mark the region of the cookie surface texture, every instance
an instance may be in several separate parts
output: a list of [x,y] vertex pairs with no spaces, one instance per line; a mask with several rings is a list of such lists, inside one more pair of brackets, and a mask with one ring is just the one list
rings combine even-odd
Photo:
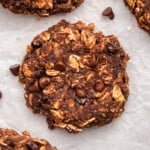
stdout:
[[0,2],[4,7],[9,9],[10,10],[15,13],[32,14],[42,16],[48,16],[56,13],[60,13],[69,12],[73,10],[81,4],[84,0],[0,0]]
[[126,64],[129,59],[129,57],[120,44],[118,40],[114,35],[104,36],[102,32],[94,33],[94,24],[87,25],[80,21],[76,23],[72,24],[62,19],[58,24],[51,27],[47,30],[36,36],[32,42],[27,48],[27,53],[20,68],[19,77],[20,81],[23,85],[25,90],[25,97],[27,106],[35,113],[41,113],[47,117],[47,122],[50,128],[58,127],[67,129],[70,132],[80,132],[84,127],[101,126],[109,123],[116,118],[119,117],[124,110],[124,106],[127,100],[129,94],[128,83],[128,76],[126,72]]
[[43,139],[39,139],[31,137],[28,131],[25,131],[21,134],[20,134],[15,131],[11,129],[4,129],[0,128],[0,150],[57,150],[57,149],[51,146],[47,141]]
[[138,22],[139,27],[145,30],[150,34],[150,0],[124,0],[127,5],[132,13],[134,14]]

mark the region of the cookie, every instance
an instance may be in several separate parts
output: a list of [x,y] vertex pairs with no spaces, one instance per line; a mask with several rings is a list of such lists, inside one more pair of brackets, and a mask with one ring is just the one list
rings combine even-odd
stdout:
[[58,127],[67,129],[70,132],[80,132],[84,127],[101,126],[109,123],[121,115],[124,110],[124,106],[127,100],[129,94],[128,83],[128,76],[126,72],[126,64],[129,59],[129,57],[120,44],[118,40],[114,35],[106,36],[101,32],[94,32],[94,24],[87,25],[80,21],[73,24],[63,20],[51,27],[46,31],[43,32],[35,37],[32,42],[27,48],[27,53],[21,65],[19,73],[19,78],[25,90],[25,97],[27,106],[35,113],[39,113],[45,115],[47,118],[47,122],[50,128]]
[[130,10],[135,16],[138,22],[139,27],[143,29],[149,33],[150,33],[150,0],[125,0],[126,5],[128,6]]
[[84,0],[16,0],[0,0],[0,2],[4,7],[9,9],[10,10],[15,13],[32,14],[42,16],[48,16],[56,13],[60,13],[69,12],[73,10],[81,4]]
[[15,131],[11,129],[4,129],[0,128],[0,150],[57,150],[57,149],[51,146],[47,141],[43,139],[39,139],[31,137],[29,133],[30,132],[25,131],[21,134],[20,134]]

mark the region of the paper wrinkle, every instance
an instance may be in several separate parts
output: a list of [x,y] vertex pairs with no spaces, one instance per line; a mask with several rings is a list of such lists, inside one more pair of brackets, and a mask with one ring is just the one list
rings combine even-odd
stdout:
[[[130,14],[128,8],[124,5],[123,1],[113,0],[85,0],[85,3],[81,5],[78,9],[71,13],[54,15],[47,18],[41,18],[33,16],[19,15],[14,14],[5,9],[0,6],[0,89],[3,93],[3,97],[0,101],[0,127],[7,128],[11,128],[16,129],[19,133],[25,130],[29,130],[33,136],[47,139],[52,145],[56,145],[59,150],[137,150],[149,150],[150,142],[150,99],[149,101],[150,93],[150,38],[148,34],[138,27],[134,16]],[[13,64],[20,63],[25,53],[26,46],[32,41],[33,37],[59,21],[61,19],[65,19],[72,22],[82,20],[88,23],[94,22],[96,27],[95,31],[102,31],[106,34],[115,34],[119,39],[122,45],[129,54],[131,58],[127,66],[128,73],[130,78],[130,95],[127,102],[125,111],[122,116],[110,124],[100,128],[85,129],[83,133],[75,134],[69,134],[65,131],[60,129],[50,130],[48,128],[44,117],[40,115],[34,114],[25,106],[25,102],[23,94],[24,93],[23,88],[18,82],[18,78],[14,77],[9,71],[9,67]],[[101,16],[101,12],[108,6],[111,6],[115,13],[115,19],[111,21],[107,18]]]

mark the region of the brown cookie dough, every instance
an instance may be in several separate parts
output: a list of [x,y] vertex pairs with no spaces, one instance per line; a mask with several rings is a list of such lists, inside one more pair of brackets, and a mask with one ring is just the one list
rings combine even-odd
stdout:
[[23,61],[20,69],[19,78],[24,87],[25,91],[26,104],[35,113],[39,113],[44,114],[47,118],[47,122],[50,128],[58,127],[67,129],[70,132],[80,132],[83,128],[93,126],[101,126],[110,122],[119,116],[124,110],[124,106],[129,95],[128,82],[128,77],[126,71],[126,64],[129,59],[129,57],[124,50],[117,39],[114,35],[104,36],[102,32],[94,33],[94,26],[92,23],[87,25],[80,21],[74,24],[72,24],[64,20],[62,21],[35,37],[31,44],[27,48],[27,53]]
[[13,12],[16,13],[32,14],[42,16],[48,16],[52,14],[58,13],[69,12],[73,10],[81,4],[84,0],[0,0],[0,3],[6,8],[7,8]]
[[150,0],[125,0],[125,2],[129,8],[130,10],[135,16],[138,22],[140,28],[142,28],[148,32],[149,34],[150,32]]
[[57,150],[57,149],[51,146],[47,141],[43,139],[39,139],[31,137],[29,133],[29,132],[26,131],[22,133],[22,135],[11,129],[4,129],[0,128],[0,150]]

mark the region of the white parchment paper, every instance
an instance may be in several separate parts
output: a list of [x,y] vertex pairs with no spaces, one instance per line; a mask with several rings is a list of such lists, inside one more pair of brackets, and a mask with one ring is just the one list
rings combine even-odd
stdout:
[[[0,89],[3,93],[3,97],[0,101],[0,127],[7,128],[12,128],[20,132],[25,130],[29,130],[33,136],[41,138],[46,138],[52,145],[56,145],[59,150],[150,150],[150,36],[145,32],[137,27],[136,21],[125,6],[122,0],[85,0],[84,4],[72,13],[55,15],[47,18],[41,18],[33,16],[19,15],[14,14],[4,9],[0,5]],[[102,31],[106,34],[115,34],[119,39],[123,46],[129,54],[131,58],[128,64],[128,73],[130,77],[130,95],[126,105],[126,109],[122,116],[112,123],[104,127],[98,128],[85,129],[84,132],[77,134],[69,134],[64,130],[59,129],[49,130],[45,121],[45,117],[33,114],[25,105],[22,86],[18,83],[18,79],[9,72],[9,67],[13,64],[20,63],[25,53],[26,45],[30,43],[34,36],[43,31],[60,20],[61,19],[67,19],[68,21],[75,22],[79,20],[82,20],[88,23],[94,22],[96,26],[96,31]],[[101,16],[101,13],[106,6],[112,6],[116,15],[115,20],[111,21],[108,19]]]

